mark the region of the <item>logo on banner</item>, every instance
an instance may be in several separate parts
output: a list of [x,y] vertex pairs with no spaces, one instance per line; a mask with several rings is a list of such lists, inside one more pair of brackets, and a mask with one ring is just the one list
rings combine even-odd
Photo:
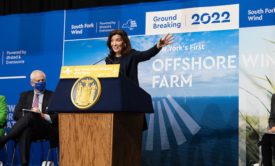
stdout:
[[62,72],[66,74],[71,74],[72,72],[72,70],[68,67],[66,67]]
[[86,76],[93,76],[99,78],[119,77],[119,71],[120,65],[118,64],[113,64],[111,65],[101,65],[75,66],[63,66],[61,69],[60,79],[65,79],[80,78]]
[[71,90],[71,100],[74,106],[80,109],[88,109],[95,105],[99,98],[101,94],[101,85],[99,81],[96,77],[92,77],[88,76],[90,77],[83,77],[78,79],[74,84]]
[[137,28],[137,24],[135,20],[129,19],[129,21],[128,19],[126,23],[122,25],[122,28],[126,28],[124,29],[128,28],[130,30],[134,30],[132,29]]
[[114,28],[115,30],[117,26],[117,22],[113,20],[111,20],[106,22],[100,21],[98,24],[98,31],[101,33],[109,32],[113,30]]

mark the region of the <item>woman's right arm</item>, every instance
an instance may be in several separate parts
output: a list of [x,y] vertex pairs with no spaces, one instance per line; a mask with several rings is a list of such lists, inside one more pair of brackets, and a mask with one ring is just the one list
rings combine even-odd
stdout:
[[160,38],[156,45],[149,49],[145,51],[137,52],[139,53],[138,56],[136,56],[137,61],[140,62],[148,60],[152,57],[159,53],[159,52],[162,48],[167,46],[168,45],[172,44],[174,39],[173,35],[172,35],[168,33],[169,34],[167,34],[162,38]]

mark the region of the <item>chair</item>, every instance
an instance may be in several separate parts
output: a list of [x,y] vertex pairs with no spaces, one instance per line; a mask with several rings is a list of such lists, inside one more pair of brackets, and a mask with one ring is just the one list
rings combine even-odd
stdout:
[[[11,166],[13,166],[14,162],[14,159],[16,151],[17,142],[15,139],[14,146],[12,157]],[[48,161],[51,150],[51,147],[49,147],[48,150],[46,161],[45,165],[47,166],[49,159]],[[40,143],[38,142],[42,143],[46,141],[49,141],[45,139],[39,139],[37,140],[31,141],[34,142]],[[59,166],[59,158],[58,151],[58,147],[56,147],[57,164]]]
[[[6,156],[6,160],[7,166],[9,166],[9,162],[8,151],[8,143],[5,144]],[[7,135],[8,131],[6,124],[7,124],[7,120],[5,123],[4,130],[4,135]]]

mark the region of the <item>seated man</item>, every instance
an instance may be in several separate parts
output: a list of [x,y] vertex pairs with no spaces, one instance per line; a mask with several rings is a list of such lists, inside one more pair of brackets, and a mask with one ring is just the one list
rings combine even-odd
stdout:
[[273,94],[271,100],[271,111],[269,119],[269,125],[270,129],[267,131],[271,133],[268,133],[264,134],[264,135],[261,142],[262,148],[262,155],[263,165],[266,166],[272,166],[272,154],[275,149],[275,94]]
[[7,117],[7,107],[6,100],[4,96],[0,95],[0,136],[3,136],[4,132],[4,127]]
[[29,162],[30,150],[32,140],[42,139],[46,139],[50,140],[50,146],[55,148],[58,144],[58,118],[57,113],[51,113],[47,112],[47,107],[50,101],[53,92],[49,91],[45,89],[46,80],[46,76],[43,72],[39,70],[35,70],[30,74],[31,84],[34,88],[34,90],[23,92],[20,94],[20,98],[18,103],[16,106],[14,114],[14,119],[17,121],[6,136],[0,137],[0,149],[9,139],[16,139],[18,142],[20,154],[21,166],[27,166]]

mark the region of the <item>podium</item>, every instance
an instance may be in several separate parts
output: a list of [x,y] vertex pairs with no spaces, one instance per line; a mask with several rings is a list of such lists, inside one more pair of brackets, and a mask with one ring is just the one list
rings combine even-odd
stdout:
[[58,112],[59,124],[60,161],[60,166],[74,166],[78,165],[87,166],[141,166],[142,134],[145,122],[144,113],[153,113],[153,109],[151,96],[125,77],[120,77],[118,78],[99,78],[101,85],[101,96],[94,106],[86,110],[79,109],[74,106],[71,100],[71,89],[76,79],[60,79],[56,90],[48,107],[48,111]]

